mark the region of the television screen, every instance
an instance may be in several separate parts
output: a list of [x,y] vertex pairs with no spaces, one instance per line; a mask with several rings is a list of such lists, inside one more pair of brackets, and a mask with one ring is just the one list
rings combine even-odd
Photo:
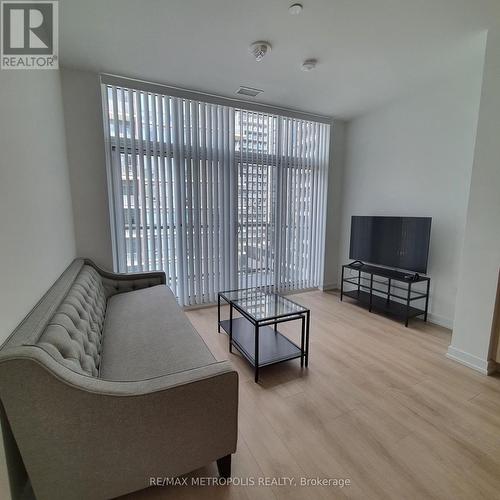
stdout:
[[430,238],[431,222],[431,217],[396,217],[374,216],[353,216],[351,220],[351,233],[349,258],[367,263],[377,264],[420,273],[426,273]]

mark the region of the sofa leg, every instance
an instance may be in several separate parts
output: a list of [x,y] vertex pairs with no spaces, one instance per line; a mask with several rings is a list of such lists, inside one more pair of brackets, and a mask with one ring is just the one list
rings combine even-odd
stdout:
[[229,454],[217,460],[217,465],[219,473],[219,476],[225,478],[229,478],[231,475],[231,454]]

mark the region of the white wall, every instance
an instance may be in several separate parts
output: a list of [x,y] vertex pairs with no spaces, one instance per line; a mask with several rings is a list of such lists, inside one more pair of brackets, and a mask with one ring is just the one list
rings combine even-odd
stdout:
[[386,215],[433,216],[428,273],[432,278],[430,312],[430,320],[449,327],[453,321],[456,294],[476,131],[484,56],[485,34],[471,41],[458,67],[438,79],[383,107],[349,122],[346,141],[346,161],[342,194],[342,210],[340,264],[347,262],[351,215]]
[[12,71],[0,71],[0,215],[0,274],[2,281],[0,292],[0,341],[4,340],[67,266],[75,256],[75,246],[70,189],[69,185],[60,80],[58,71]]
[[488,35],[478,128],[467,216],[464,245],[456,307],[456,314],[451,346],[448,352],[449,356],[482,372],[491,371],[494,367],[489,360],[492,356],[491,349],[492,325],[500,264],[500,27],[489,31]]
[[[0,342],[1,344],[75,257],[75,245],[66,152],[61,90],[59,72],[50,70],[26,71],[0,71],[0,273],[2,285],[0,289]],[[0,475],[0,498],[9,498],[4,469]],[[4,462],[3,449],[0,450],[0,465]]]
[[106,170],[100,87],[97,74],[83,71],[61,69],[67,144],[75,228],[77,255],[90,258],[98,264],[110,270],[113,268],[107,189]]

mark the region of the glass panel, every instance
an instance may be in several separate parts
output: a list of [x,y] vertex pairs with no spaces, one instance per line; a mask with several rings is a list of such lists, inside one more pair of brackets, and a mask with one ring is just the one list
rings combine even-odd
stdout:
[[305,312],[307,309],[300,305],[295,303],[288,299],[275,293],[254,288],[249,289],[220,292],[224,297],[242,309],[258,321],[267,319],[271,319],[279,316],[288,315]]
[[275,281],[274,269],[275,249],[274,229],[275,225],[275,195],[277,118],[271,115],[240,110],[235,111],[235,151],[240,153],[237,166],[238,172],[238,286],[245,288],[272,285]]

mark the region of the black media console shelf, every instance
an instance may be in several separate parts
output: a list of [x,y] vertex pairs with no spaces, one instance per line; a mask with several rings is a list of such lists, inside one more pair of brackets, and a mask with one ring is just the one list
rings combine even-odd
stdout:
[[[405,326],[408,326],[408,319],[423,315],[423,319],[427,322],[430,282],[430,278],[422,276],[411,276],[407,273],[385,268],[364,264],[351,263],[342,266],[341,299],[345,296],[359,301],[361,305],[368,308],[370,312],[375,311],[395,316],[405,321]],[[425,283],[425,289],[421,290],[412,288],[416,283]],[[345,284],[354,285],[355,289],[345,290]],[[414,301],[418,301],[418,307]],[[346,269],[349,274],[346,276]],[[422,300],[424,304],[422,309]]]

